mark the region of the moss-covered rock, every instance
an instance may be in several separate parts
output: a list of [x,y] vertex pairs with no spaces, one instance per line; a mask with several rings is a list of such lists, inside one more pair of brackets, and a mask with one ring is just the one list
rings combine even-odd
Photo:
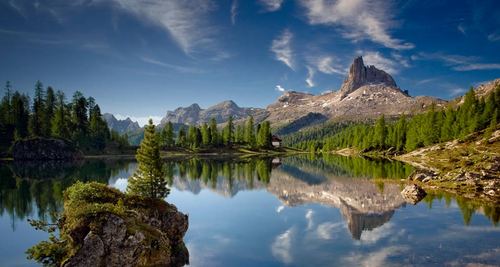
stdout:
[[28,250],[29,257],[47,265],[64,266],[182,266],[188,263],[189,255],[182,239],[188,228],[188,216],[179,212],[176,207],[161,200],[130,196],[103,184],[93,182],[91,183],[77,183],[66,190],[64,196],[64,211],[57,225],[60,237],[42,242]]

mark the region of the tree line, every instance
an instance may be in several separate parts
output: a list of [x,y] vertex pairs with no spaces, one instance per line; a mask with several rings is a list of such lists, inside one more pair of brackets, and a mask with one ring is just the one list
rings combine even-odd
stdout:
[[291,145],[297,148],[314,152],[319,151],[329,151],[341,148],[353,147],[363,151],[374,150],[391,150],[397,152],[409,152],[422,147],[457,139],[462,139],[474,132],[484,130],[486,135],[490,135],[497,127],[500,114],[500,86],[497,86],[494,91],[485,97],[477,97],[473,87],[468,91],[459,105],[451,105],[439,110],[434,104],[427,112],[409,117],[404,115],[394,122],[388,122],[383,115],[373,124],[363,123],[349,125],[333,135],[319,140],[309,140],[296,143]]
[[90,149],[101,150],[110,142],[115,142],[122,146],[128,145],[127,137],[110,130],[102,117],[100,108],[93,97],[86,98],[79,90],[74,93],[72,99],[68,102],[64,93],[60,89],[56,91],[50,86],[45,89],[41,82],[37,81],[34,88],[34,93],[32,101],[28,95],[13,89],[10,82],[6,82],[4,95],[0,103],[0,148],[6,149],[15,141],[20,139],[38,137],[67,139],[71,141],[82,149]]
[[261,148],[272,148],[272,135],[270,125],[268,121],[255,125],[253,117],[251,115],[244,124],[235,126],[233,117],[229,116],[227,123],[220,131],[217,127],[216,119],[212,118],[209,122],[198,126],[194,125],[187,127],[182,126],[176,134],[174,131],[173,124],[168,121],[159,134],[160,145],[165,148],[173,148],[177,147],[194,149],[207,148],[232,147],[233,145],[244,146],[252,149]]

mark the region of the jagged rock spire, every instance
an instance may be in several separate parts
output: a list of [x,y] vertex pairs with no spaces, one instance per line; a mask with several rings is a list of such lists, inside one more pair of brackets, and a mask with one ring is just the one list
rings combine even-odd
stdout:
[[341,95],[341,98],[343,98],[348,94],[354,91],[360,87],[369,84],[383,84],[389,87],[397,87],[397,86],[394,80],[389,74],[382,70],[377,69],[375,66],[365,66],[363,60],[364,59],[360,56],[355,59],[350,67],[348,75],[341,87],[340,91]]

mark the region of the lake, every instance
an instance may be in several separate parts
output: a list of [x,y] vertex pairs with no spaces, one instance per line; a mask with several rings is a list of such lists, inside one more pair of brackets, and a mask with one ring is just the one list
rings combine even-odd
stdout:
[[[400,194],[403,186],[400,181],[412,172],[414,168],[400,162],[328,155],[324,157],[300,156],[277,159],[227,158],[185,159],[167,161],[165,166],[171,190],[167,201],[176,205],[180,211],[189,215],[189,229],[184,239],[189,252],[191,266],[432,266],[500,265],[500,230],[498,226],[500,207],[488,206],[440,192],[429,193],[425,199],[416,205],[406,204]],[[27,218],[41,218],[51,221],[62,206],[63,190],[77,181],[98,181],[123,190],[127,187],[127,179],[136,168],[136,162],[125,160],[93,160],[73,164],[51,163],[0,163],[0,266],[38,266],[26,259],[25,250],[48,237],[46,233],[34,230],[27,222]]]

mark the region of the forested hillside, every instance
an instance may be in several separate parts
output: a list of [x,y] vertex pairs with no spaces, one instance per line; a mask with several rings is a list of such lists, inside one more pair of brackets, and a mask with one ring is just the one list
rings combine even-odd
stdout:
[[[484,97],[478,97],[472,87],[465,96],[462,103],[458,105],[450,105],[442,110],[433,106],[427,112],[410,117],[402,116],[396,121],[389,124],[383,115],[373,124],[365,123],[353,124],[341,129],[332,135],[321,139],[312,138],[301,140],[301,134],[293,138],[289,138],[289,145],[302,149],[313,151],[329,151],[349,147],[364,151],[375,150],[390,150],[394,152],[408,152],[424,146],[428,146],[436,143],[464,137],[473,132],[486,129],[487,134],[492,132],[497,128],[500,111],[500,85],[493,92]],[[314,133],[309,135],[314,138]]]
[[4,153],[15,140],[38,137],[66,139],[72,141],[79,149],[96,151],[102,149],[108,144],[112,142],[119,146],[124,146],[128,145],[127,139],[110,130],[102,117],[100,108],[93,97],[86,98],[80,91],[74,93],[72,99],[68,102],[64,93],[49,86],[45,89],[41,82],[37,80],[32,101],[28,95],[13,89],[9,81],[5,86],[5,94],[0,103],[0,147]]

